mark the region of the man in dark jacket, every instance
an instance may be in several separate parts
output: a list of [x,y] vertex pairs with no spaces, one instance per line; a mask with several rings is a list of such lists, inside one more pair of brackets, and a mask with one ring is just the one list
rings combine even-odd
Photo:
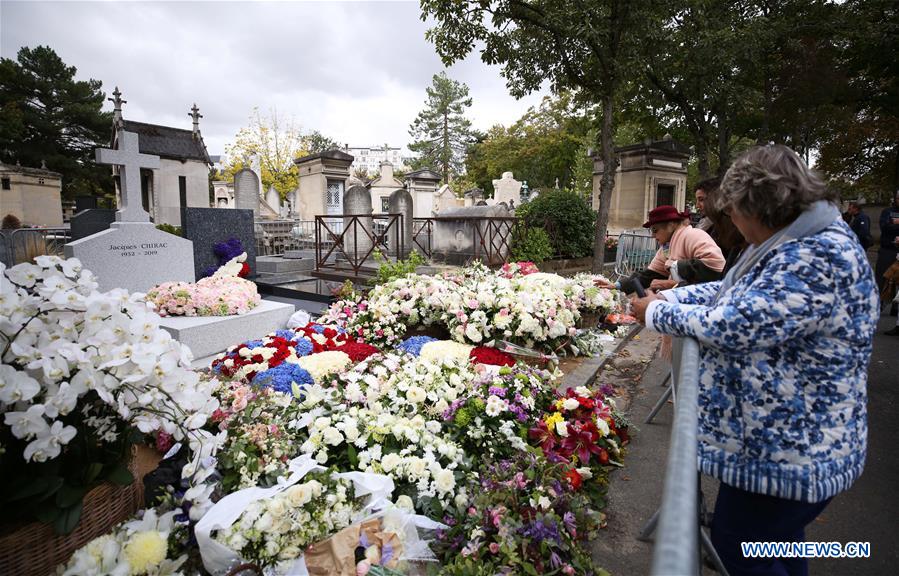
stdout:
[[875,272],[875,278],[878,285],[878,290],[882,290],[885,281],[883,276],[885,271],[896,261],[899,248],[899,189],[894,195],[893,204],[882,211],[879,220],[881,236],[879,249]]
[[863,212],[862,208],[864,205],[865,200],[861,198],[850,202],[847,211],[850,216],[849,226],[856,235],[863,249],[866,250],[873,244],[871,233],[871,222],[869,216]]

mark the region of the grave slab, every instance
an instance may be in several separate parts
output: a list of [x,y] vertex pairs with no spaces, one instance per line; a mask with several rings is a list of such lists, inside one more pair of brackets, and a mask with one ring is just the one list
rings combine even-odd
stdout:
[[313,270],[315,266],[314,258],[285,258],[281,256],[262,256],[256,258],[256,269],[258,274],[278,274],[296,272],[304,272]]
[[262,337],[276,330],[284,328],[296,308],[292,305],[263,299],[258,306],[246,314],[227,316],[193,317],[178,316],[161,318],[160,326],[169,332],[173,338],[190,348],[195,358],[202,358],[222,352],[231,346],[249,340]]

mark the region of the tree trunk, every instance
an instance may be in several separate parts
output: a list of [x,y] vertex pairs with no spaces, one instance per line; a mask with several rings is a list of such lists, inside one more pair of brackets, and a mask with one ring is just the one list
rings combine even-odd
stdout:
[[709,153],[708,147],[704,139],[701,136],[696,139],[697,153],[699,176],[702,181],[710,176]]
[[442,164],[443,174],[443,180],[444,184],[449,184],[449,160],[451,153],[449,141],[448,124],[448,115],[444,112],[443,141],[443,160]]
[[730,135],[726,114],[723,113],[718,116],[718,153],[719,163],[717,172],[719,177],[723,177],[730,164],[730,149],[729,145]]
[[614,145],[612,140],[613,128],[613,106],[612,89],[602,99],[603,122],[600,137],[600,144],[603,160],[603,171],[600,183],[600,190],[599,207],[596,220],[592,269],[593,273],[598,274],[603,271],[606,232],[607,233],[609,209],[615,181],[615,175],[618,165],[618,159],[614,151]]

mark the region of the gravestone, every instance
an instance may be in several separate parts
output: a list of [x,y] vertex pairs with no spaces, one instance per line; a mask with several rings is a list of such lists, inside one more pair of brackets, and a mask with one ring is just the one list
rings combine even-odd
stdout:
[[461,199],[459,199],[448,185],[444,184],[438,191],[435,196],[435,205],[434,214],[441,214],[447,210],[454,209],[462,206],[463,204]]
[[[410,192],[403,187],[394,191],[389,197],[388,202],[389,212],[392,214],[402,214],[403,245],[402,250],[403,255],[407,257],[410,253],[412,247],[413,221],[413,200]],[[397,248],[392,246],[394,254]],[[395,234],[390,237],[395,238]]]
[[254,226],[254,219],[252,211],[247,209],[236,209],[224,210],[213,208],[188,208],[182,211],[182,233],[185,238],[193,242],[194,269],[197,278],[203,277],[208,269],[219,265],[219,259],[214,252],[215,244],[225,242],[231,238],[238,238],[247,254],[247,263],[250,268],[250,276],[255,276],[257,272]]
[[269,207],[274,211],[276,215],[280,215],[281,202],[279,193],[276,190],[272,184],[266,193],[265,200]]
[[512,172],[504,172],[501,179],[492,181],[494,188],[494,199],[496,203],[504,203],[509,206],[521,203],[521,194],[522,182],[515,180]]
[[159,230],[149,220],[149,214],[142,208],[141,195],[140,168],[160,168],[160,157],[139,153],[137,134],[120,129],[117,138],[119,149],[96,149],[97,164],[111,164],[120,166],[121,204],[109,229],[66,244],[65,256],[79,258],[84,267],[95,273],[101,292],[121,287],[133,292],[145,292],[157,284],[168,281],[194,281],[193,248],[190,241]]
[[80,195],[75,197],[75,213],[78,213],[84,210],[94,209],[98,209],[98,199],[94,196]]
[[255,172],[247,168],[243,168],[234,175],[234,189],[235,207],[238,209],[248,209],[253,211],[254,218],[259,215],[259,206],[260,182]]
[[343,214],[349,216],[360,216],[355,223],[349,218],[343,218],[344,242],[344,249],[351,260],[358,262],[372,246],[372,242],[369,236],[372,232],[372,206],[371,195],[366,187],[358,185],[350,188],[343,196]]
[[[502,204],[493,206],[473,206],[446,210],[434,219],[434,232],[432,246],[432,260],[455,265],[464,265],[469,263],[478,255],[484,257],[484,249],[480,244],[482,237],[485,243],[489,242],[488,218],[509,217],[509,211]],[[503,249],[501,256],[505,257],[506,250]],[[497,240],[496,245],[502,244]]]
[[111,223],[115,221],[115,210],[109,209],[92,208],[77,212],[70,220],[71,229],[71,237],[70,242],[81,239],[109,228]]

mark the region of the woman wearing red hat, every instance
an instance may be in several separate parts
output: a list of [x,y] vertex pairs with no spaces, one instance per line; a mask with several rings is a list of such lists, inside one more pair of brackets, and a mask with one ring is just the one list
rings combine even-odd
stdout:
[[670,289],[677,285],[685,285],[716,280],[720,279],[725,263],[725,259],[719,247],[707,232],[690,226],[688,214],[679,212],[674,206],[664,205],[650,211],[647,222],[642,226],[650,229],[660,248],[647,269],[637,272],[629,278],[620,281],[615,285],[627,293],[635,291],[633,282],[636,278],[643,286],[658,290]]

